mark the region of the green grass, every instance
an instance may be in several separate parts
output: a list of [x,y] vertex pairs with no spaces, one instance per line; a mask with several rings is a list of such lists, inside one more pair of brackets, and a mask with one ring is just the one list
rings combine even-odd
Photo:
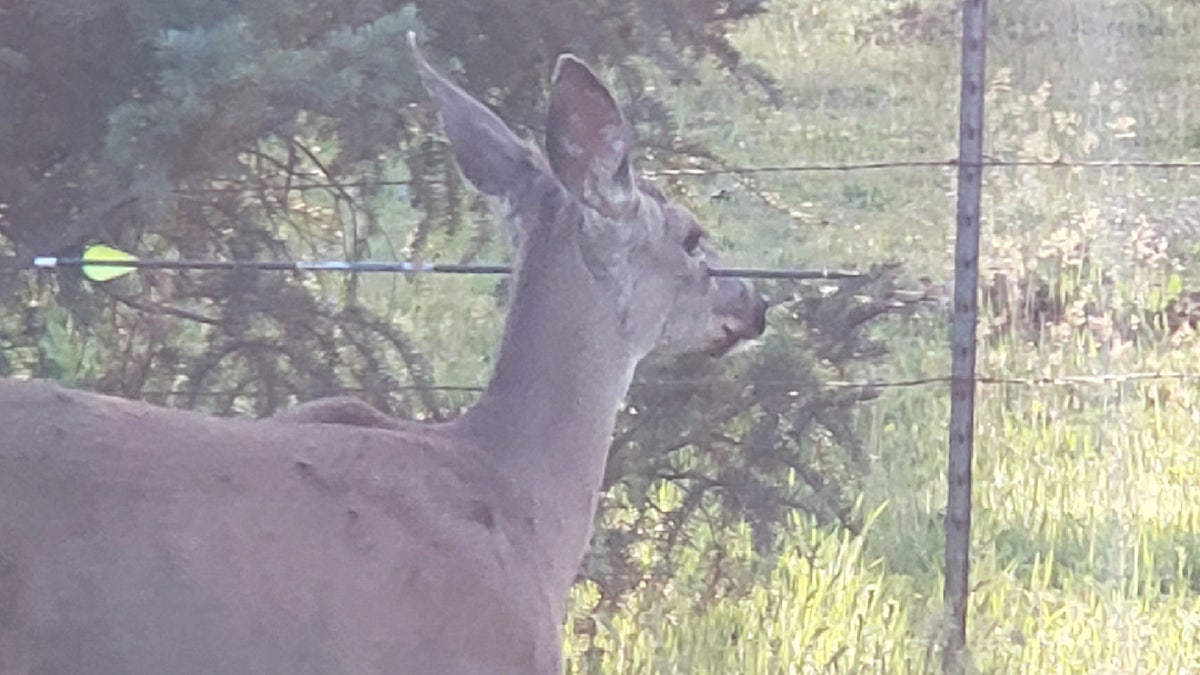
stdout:
[[[1021,301],[991,302],[981,328],[979,371],[997,378],[1073,378],[1111,373],[1186,373],[1191,378],[981,386],[978,392],[969,662],[980,673],[1200,673],[1200,340],[1187,331],[1170,335],[1154,325],[1156,315],[1181,291],[1200,288],[1196,242],[1200,237],[1200,170],[1004,168],[986,174],[984,277],[1042,286],[1062,309],[1044,328],[1019,321]],[[834,535],[798,518],[791,529],[794,542],[772,573],[748,594],[704,598],[668,591],[634,596],[619,610],[600,612],[593,623],[571,621],[567,638],[574,672],[667,673],[923,673],[940,666],[944,474],[948,397],[943,386],[895,389],[862,409],[858,424],[873,459],[860,502],[870,524],[860,538]],[[776,0],[770,13],[739,30],[737,44],[780,79],[789,100],[777,111],[713,78],[677,93],[674,110],[687,131],[743,166],[895,159],[947,159],[957,153],[958,24],[950,3],[810,0]],[[992,4],[987,153],[1001,159],[1196,159],[1200,154],[1200,5],[1194,2],[1028,1]],[[700,207],[739,262],[838,266],[897,259],[941,289],[950,284],[954,186],[952,173],[937,169],[769,174],[757,180],[778,202],[768,207],[727,176],[697,181],[695,192],[733,186],[734,200]],[[947,315],[932,308],[925,315],[880,329],[893,352],[879,376],[900,379],[948,371]],[[596,599],[590,588],[578,588],[572,617],[590,612]],[[1005,311],[1018,315],[1015,326],[992,318]]]

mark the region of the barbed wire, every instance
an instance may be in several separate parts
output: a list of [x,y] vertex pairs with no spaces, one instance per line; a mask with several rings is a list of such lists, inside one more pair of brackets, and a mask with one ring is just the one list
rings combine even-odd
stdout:
[[[1105,385],[1155,381],[1200,382],[1200,373],[1174,372],[1133,372],[1129,373],[1112,373],[1031,377],[998,377],[983,375],[972,379],[976,385],[1037,387],[1091,385]],[[824,390],[844,390],[848,389],[871,390],[904,389],[951,384],[955,379],[947,375],[894,380],[832,380],[817,385]],[[688,380],[633,381],[630,390],[651,389],[699,388],[728,384],[728,380],[699,379]],[[437,385],[427,386],[408,384],[387,387],[392,391],[429,391],[451,393],[482,393],[486,387],[482,385]],[[180,391],[144,390],[139,393],[143,396],[193,396],[198,397],[253,396],[253,392],[241,391]],[[810,385],[794,381],[769,380],[747,383],[752,388],[790,392],[803,390]],[[356,387],[338,388],[338,394],[366,393],[367,389]]]
[[[952,159],[923,159],[793,164],[749,166],[667,168],[645,170],[644,174],[651,177],[694,177],[783,173],[824,172],[838,172],[903,168],[958,168],[960,160]],[[986,168],[1011,167],[1074,168],[1136,168],[1159,169],[1200,169],[1200,160],[1170,160],[1166,161],[1109,159],[1105,160],[1024,160],[987,159],[977,165]],[[175,188],[173,192],[180,194],[209,194],[292,191],[299,192],[323,189],[406,187],[413,182],[406,179],[386,180],[320,181],[283,185],[190,187]]]

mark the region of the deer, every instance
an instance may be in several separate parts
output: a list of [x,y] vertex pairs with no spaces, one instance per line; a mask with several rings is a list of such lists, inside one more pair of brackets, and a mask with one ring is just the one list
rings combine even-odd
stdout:
[[410,34],[412,58],[464,177],[494,206],[515,246],[514,278],[494,372],[475,403],[449,422],[396,420],[353,398],[318,399],[271,418],[220,418],[28,380],[0,380],[0,675],[411,673],[415,675],[553,675],[564,671],[561,629],[573,584],[588,546],[617,414],[639,361],[653,352],[724,354],[763,335],[768,307],[747,280],[711,274],[721,261],[694,215],[632,169],[633,131],[610,91],[584,62],[569,53],[558,57],[551,81],[543,152],[517,135],[496,114],[430,66]]

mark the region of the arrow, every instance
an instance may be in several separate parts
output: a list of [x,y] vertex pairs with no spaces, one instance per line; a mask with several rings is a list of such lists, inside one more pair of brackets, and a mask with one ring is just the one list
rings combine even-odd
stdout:
[[99,282],[107,281],[135,271],[135,267],[117,264],[136,260],[135,256],[115,248],[100,243],[89,247],[85,250],[81,259],[84,263],[81,270],[84,276],[94,281]]
[[[52,269],[62,267],[79,267],[86,278],[96,282],[103,282],[118,278],[139,269],[202,270],[224,270],[229,271],[252,270],[309,272],[478,274],[495,275],[512,273],[512,267],[504,265],[475,265],[446,263],[319,260],[311,261],[205,260],[173,259],[143,259],[103,243],[88,246],[81,257],[38,256],[32,262],[32,267],[38,269]],[[769,279],[812,280],[824,279],[829,280],[862,278],[863,273],[823,269],[782,269],[720,268],[710,270],[711,276]]]

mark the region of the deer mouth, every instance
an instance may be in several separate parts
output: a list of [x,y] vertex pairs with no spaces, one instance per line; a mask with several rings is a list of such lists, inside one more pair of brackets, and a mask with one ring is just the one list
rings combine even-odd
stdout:
[[762,336],[766,328],[766,311],[768,306],[765,300],[759,299],[755,305],[750,320],[735,319],[721,322],[720,326],[722,335],[708,351],[709,355],[715,358],[722,357],[759,343],[758,338]]
[[719,358],[741,350],[756,343],[756,339],[761,333],[750,335],[741,331],[737,331],[727,325],[722,325],[723,337],[718,340],[715,345],[707,351],[708,355],[714,358]]
[[736,333],[726,325],[721,326],[723,336],[708,351],[709,356],[716,358],[722,357],[732,350],[740,340]]

